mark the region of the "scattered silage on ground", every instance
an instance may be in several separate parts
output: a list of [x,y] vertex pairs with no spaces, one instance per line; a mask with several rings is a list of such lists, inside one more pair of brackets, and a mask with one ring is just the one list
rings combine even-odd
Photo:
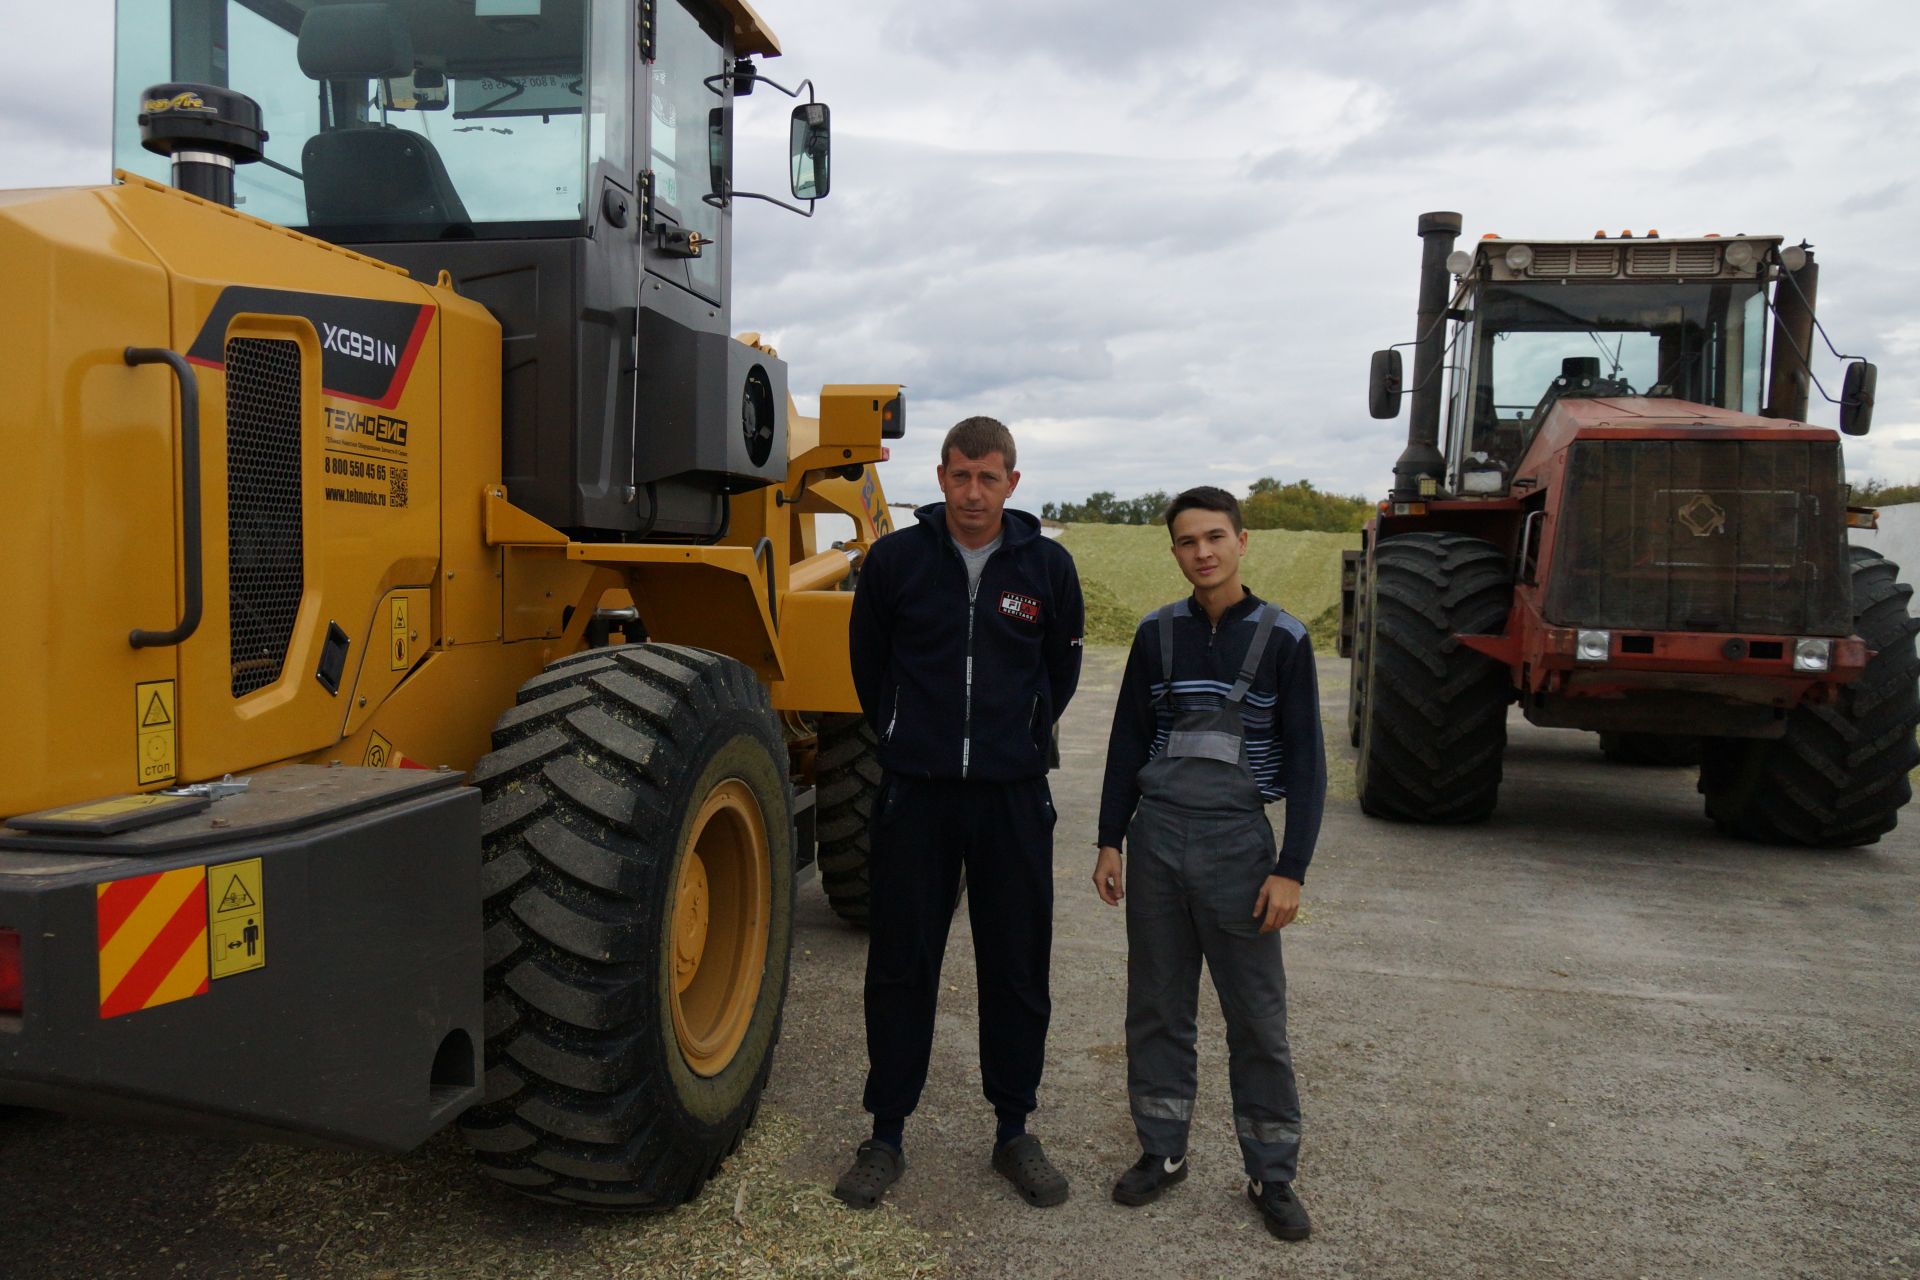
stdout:
[[234,1238],[258,1243],[250,1256],[236,1256],[236,1275],[371,1280],[449,1280],[488,1276],[543,1280],[590,1275],[600,1280],[709,1280],[737,1277],[935,1278],[948,1269],[944,1249],[891,1207],[854,1214],[832,1199],[826,1186],[794,1180],[783,1168],[810,1135],[796,1120],[764,1106],[740,1149],[695,1201],[668,1214],[597,1214],[538,1204],[482,1180],[455,1138],[444,1136],[412,1156],[393,1158],[262,1146],[249,1149],[225,1178],[216,1219],[232,1226]]

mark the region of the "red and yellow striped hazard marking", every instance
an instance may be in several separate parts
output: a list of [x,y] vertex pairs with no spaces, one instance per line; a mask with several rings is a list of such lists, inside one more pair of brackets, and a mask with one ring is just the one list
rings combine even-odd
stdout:
[[209,986],[205,866],[195,866],[97,885],[100,1017],[113,1017],[205,993]]

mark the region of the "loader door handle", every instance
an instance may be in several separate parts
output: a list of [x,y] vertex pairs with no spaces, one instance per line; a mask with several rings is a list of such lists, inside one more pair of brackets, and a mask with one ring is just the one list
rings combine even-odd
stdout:
[[122,356],[129,366],[164,363],[172,369],[178,386],[181,421],[181,502],[184,587],[183,611],[178,624],[166,632],[134,628],[128,637],[133,648],[179,645],[196,632],[203,610],[201,503],[199,453],[199,414],[197,382],[190,366],[180,354],[166,348],[140,348],[128,346]]

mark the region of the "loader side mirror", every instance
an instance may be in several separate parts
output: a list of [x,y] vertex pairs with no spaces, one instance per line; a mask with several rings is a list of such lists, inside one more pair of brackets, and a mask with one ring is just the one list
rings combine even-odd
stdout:
[[728,192],[726,165],[727,160],[724,109],[716,107],[708,111],[708,154],[710,173],[710,190],[714,195],[723,196]]
[[794,108],[791,118],[790,137],[791,188],[794,198],[812,200],[826,197],[830,189],[830,111],[825,103],[807,103]]
[[1877,390],[1877,367],[1871,362],[1860,360],[1848,365],[1844,377],[1839,414],[1840,429],[1847,435],[1866,436],[1870,427]]
[[1403,385],[1403,367],[1401,353],[1396,349],[1390,348],[1374,352],[1371,361],[1369,391],[1369,408],[1371,416],[1376,419],[1391,419],[1397,417]]

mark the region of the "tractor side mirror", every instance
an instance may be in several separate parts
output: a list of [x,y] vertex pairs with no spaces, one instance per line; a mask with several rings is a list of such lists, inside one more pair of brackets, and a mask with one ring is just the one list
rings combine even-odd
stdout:
[[726,165],[727,157],[724,110],[716,106],[708,111],[708,154],[710,173],[710,191],[717,196],[725,196],[728,192]]
[[1403,384],[1403,367],[1401,353],[1396,349],[1390,348],[1374,352],[1371,359],[1369,391],[1369,408],[1371,416],[1376,419],[1391,419],[1397,417]]
[[1849,364],[1845,372],[1839,413],[1839,427],[1847,435],[1866,436],[1870,427],[1877,390],[1877,367],[1871,362],[1860,360]]
[[830,189],[830,111],[825,103],[807,103],[794,108],[791,118],[790,135],[791,189],[795,199],[813,200],[826,197]]

